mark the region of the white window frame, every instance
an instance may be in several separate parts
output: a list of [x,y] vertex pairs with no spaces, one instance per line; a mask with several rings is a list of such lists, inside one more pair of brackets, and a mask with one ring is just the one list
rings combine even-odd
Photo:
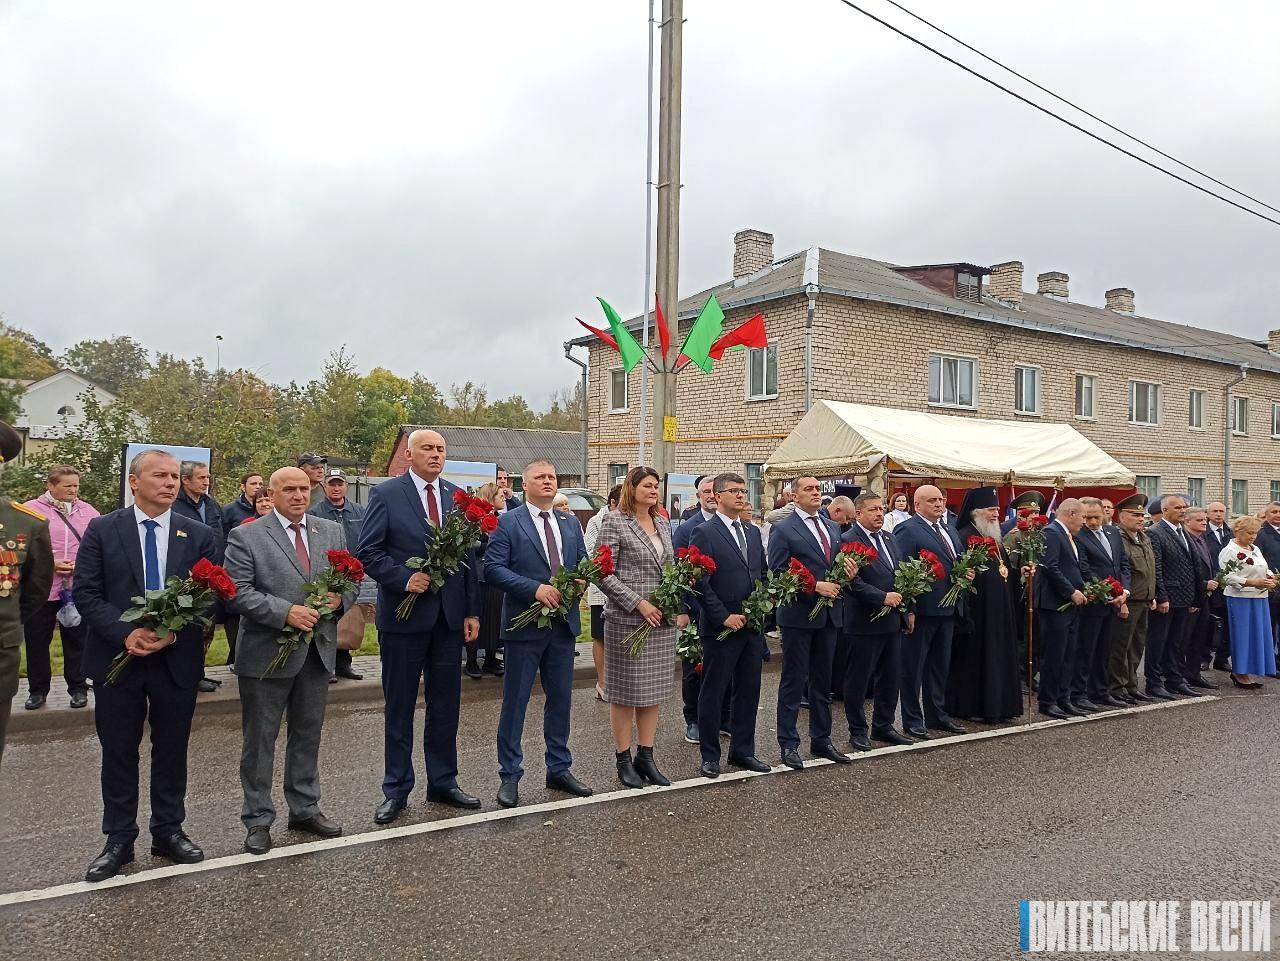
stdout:
[[1149,501],[1159,494],[1160,488],[1161,475],[1136,475],[1135,480],[1135,486],[1144,496]]
[[[746,353],[744,384],[744,394],[747,401],[775,400],[778,396],[778,350],[776,340],[770,339],[766,348],[747,348]],[[752,382],[753,362],[759,354],[764,356],[763,376],[765,392],[752,392]],[[768,369],[770,355],[773,362],[773,392],[768,392]]]
[[1188,395],[1188,429],[1200,431],[1205,429],[1204,419],[1205,409],[1205,391],[1196,389],[1190,389]]
[[764,510],[763,498],[764,484],[764,463],[744,463],[744,476],[748,493],[748,501],[752,506],[757,515],[757,521],[762,523]]
[[[624,368],[611,368],[609,375],[609,414],[629,413],[629,376]],[[615,379],[618,374],[622,375],[623,395],[623,407],[615,406]]]
[[[1041,386],[1041,368],[1036,365],[1017,364],[1014,369],[1014,413],[1021,416],[1041,416],[1040,404]],[[1025,381],[1028,371],[1032,374],[1034,382],[1031,400],[1034,405],[1029,409],[1019,407],[1025,399]]]
[[1206,478],[1202,476],[1200,477],[1187,477],[1187,490],[1192,506],[1205,507],[1206,487]]
[[[610,490],[614,485],[623,483],[629,470],[629,465],[624,463],[609,463],[606,468],[606,474],[607,486]],[[617,466],[622,468],[621,475],[617,474],[614,470]]]
[[[1231,512],[1234,515],[1242,515],[1248,513],[1248,480],[1240,478],[1232,478],[1230,484],[1230,490]],[[1241,485],[1240,490],[1243,503],[1242,507],[1237,507],[1237,485]]]
[[1273,502],[1280,501],[1280,480],[1270,480],[1270,501]]
[[1280,439],[1280,403],[1272,403],[1272,420],[1271,437],[1274,439]]
[[[928,406],[953,409],[978,410],[978,400],[980,364],[978,358],[964,355],[932,352],[927,356],[926,369],[927,386],[926,395]],[[956,387],[956,402],[947,402],[943,399],[942,388],[942,365],[949,361],[955,362],[957,366]],[[972,402],[968,404],[959,403],[959,367],[961,363],[969,364],[971,369],[970,389]],[[932,378],[931,369],[935,357],[939,363],[939,388],[937,401],[930,399]]]
[[[1073,399],[1074,415],[1077,419],[1094,420],[1097,400],[1097,376],[1091,373],[1081,372],[1075,372],[1073,386],[1074,394]],[[1081,387],[1084,380],[1089,382],[1089,413],[1081,413]]]
[[[1160,418],[1162,403],[1161,383],[1136,380],[1130,380],[1128,394],[1128,423],[1133,426],[1159,427]],[[1151,420],[1137,420],[1137,394],[1139,386],[1148,388],[1147,395],[1148,412],[1150,412],[1152,395],[1154,394],[1155,402],[1155,418]]]
[[[1232,434],[1236,436],[1247,436],[1248,432],[1249,410],[1249,398],[1245,396],[1233,395],[1230,410]],[[1239,421],[1243,419],[1243,429],[1240,425]],[[1237,416],[1242,413],[1242,417]]]

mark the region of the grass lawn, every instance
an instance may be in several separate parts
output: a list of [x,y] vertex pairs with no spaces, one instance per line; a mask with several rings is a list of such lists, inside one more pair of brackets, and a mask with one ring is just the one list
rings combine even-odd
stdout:
[[[224,629],[218,625],[205,660],[206,666],[220,666],[226,664],[228,645]],[[64,661],[61,637],[59,633],[55,632],[50,651],[53,676],[61,676]],[[379,654],[376,628],[370,624],[366,628],[363,644],[358,651],[353,652],[354,656]],[[579,643],[589,642],[589,612],[584,600],[581,610],[582,629],[578,638]],[[19,677],[27,677],[25,643],[21,649]]]

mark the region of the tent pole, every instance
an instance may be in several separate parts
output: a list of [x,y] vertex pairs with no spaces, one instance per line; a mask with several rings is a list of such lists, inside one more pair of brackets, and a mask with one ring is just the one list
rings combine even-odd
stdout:
[[1034,631],[1034,581],[1036,570],[1034,563],[1029,568],[1026,584],[1026,625],[1027,659],[1027,723],[1031,723],[1033,718],[1032,709],[1032,703],[1034,672],[1033,663]]

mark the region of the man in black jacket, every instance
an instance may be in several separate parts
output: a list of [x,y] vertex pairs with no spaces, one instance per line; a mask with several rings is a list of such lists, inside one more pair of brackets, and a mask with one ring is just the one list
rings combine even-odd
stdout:
[[255,472],[248,472],[241,477],[241,494],[222,508],[222,516],[224,533],[228,533],[248,518],[256,516],[254,501],[256,495],[263,485],[263,476]]
[[1125,590],[1110,603],[1087,603],[1079,607],[1076,656],[1071,683],[1070,699],[1076,707],[1090,713],[1101,707],[1125,707],[1128,703],[1110,695],[1108,674],[1111,656],[1112,636],[1119,621],[1119,611],[1130,595],[1130,564],[1120,533],[1113,527],[1108,527],[1102,500],[1086,496],[1080,500],[1084,509],[1084,525],[1074,539],[1094,579],[1114,578]]
[[1152,523],[1149,534],[1157,565],[1156,606],[1150,617],[1145,660],[1146,694],[1168,700],[1175,699],[1175,695],[1198,696],[1197,692],[1185,682],[1181,665],[1193,610],[1205,604],[1204,582],[1198,577],[1191,544],[1182,524],[1187,505],[1181,495],[1169,494],[1160,499],[1160,519]]
[[[209,493],[211,478],[208,464],[196,461],[182,461],[180,467],[180,488],[172,505],[172,512],[209,527],[213,534],[216,554],[213,562],[222,564],[225,547],[225,530],[221,506]],[[206,655],[211,644],[216,623],[220,622],[226,617],[222,604],[217,604],[212,619],[204,633],[203,647]],[[198,691],[208,693],[216,690],[220,683],[204,675],[197,684]]]

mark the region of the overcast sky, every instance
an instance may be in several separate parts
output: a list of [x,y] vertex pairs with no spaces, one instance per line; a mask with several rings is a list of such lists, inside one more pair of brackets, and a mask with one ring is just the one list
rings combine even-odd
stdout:
[[[576,315],[595,323],[594,294],[631,313],[643,302],[646,0],[542,3],[239,2],[0,0],[0,314],[61,349],[79,339],[128,332],[153,349],[214,360],[214,334],[224,334],[222,361],[279,381],[314,377],[329,350],[346,343],[363,369],[381,365],[407,375],[416,369],[442,385],[473,378],[498,396],[520,391],[536,406],[578,374],[561,356]],[[750,225],[775,233],[777,256],[815,245],[900,263],[1025,261],[1029,287],[1040,270],[1068,271],[1072,299],[1100,305],[1107,287],[1133,287],[1140,313],[1256,337],[1280,325],[1276,291],[1280,230],[1159,175],[1047,119],[830,0],[686,0],[681,289],[687,293],[728,279],[733,231]],[[913,0],[916,11],[1168,151],[1280,208],[1280,5],[1184,3],[966,4]],[[884,0],[864,0],[867,8],[908,25]]]

